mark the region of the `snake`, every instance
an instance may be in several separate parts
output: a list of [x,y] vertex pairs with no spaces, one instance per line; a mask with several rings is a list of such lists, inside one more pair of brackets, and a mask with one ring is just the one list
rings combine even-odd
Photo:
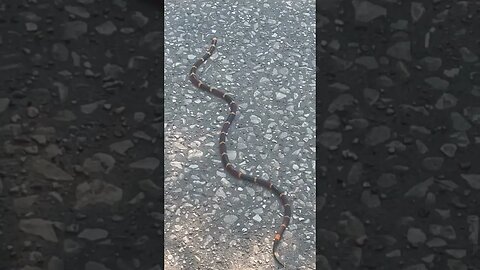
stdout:
[[275,261],[282,269],[285,265],[280,262],[276,255],[279,244],[282,239],[284,232],[289,225],[292,214],[292,210],[287,193],[280,189],[271,182],[260,177],[254,176],[244,172],[231,163],[227,154],[226,142],[229,129],[239,111],[239,107],[231,96],[221,89],[212,87],[200,80],[197,71],[201,65],[207,61],[212,56],[216,49],[217,43],[217,38],[213,37],[210,45],[205,54],[194,63],[189,72],[189,79],[193,85],[197,88],[223,100],[228,103],[229,109],[229,113],[224,122],[219,137],[219,152],[223,168],[234,178],[258,185],[268,190],[278,198],[284,210],[282,223],[278,228],[274,235],[272,253]]

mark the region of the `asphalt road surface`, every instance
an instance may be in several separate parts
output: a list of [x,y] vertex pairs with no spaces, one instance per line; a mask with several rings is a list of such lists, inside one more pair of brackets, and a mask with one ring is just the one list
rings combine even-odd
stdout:
[[162,69],[163,23],[159,7],[145,2],[120,0],[99,2],[91,0],[65,1],[5,1],[0,2],[0,269],[47,270],[163,269],[163,161],[163,94]]
[[222,89],[231,94],[239,106],[240,116],[236,118],[228,134],[227,147],[230,160],[245,171],[271,181],[289,195],[292,202],[293,218],[278,249],[280,259],[288,269],[315,269],[315,24],[314,1],[229,1],[167,1],[165,11],[165,235],[165,269],[274,269],[275,265],[272,255],[272,244],[275,231],[282,221],[283,210],[275,197],[265,189],[237,180],[226,174],[220,162],[217,143],[221,127],[229,111],[226,103],[193,87],[186,77],[195,61],[204,54],[213,36],[218,38],[217,50],[211,59],[198,70],[199,77],[210,85]]
[[319,128],[318,145],[318,186],[317,269],[378,269],[424,270],[431,269],[465,270],[479,269],[480,261],[478,256],[480,171],[479,167],[480,81],[479,64],[480,8],[478,1],[435,1],[358,0],[346,1],[318,0],[317,27],[318,78],[317,83],[317,117]]

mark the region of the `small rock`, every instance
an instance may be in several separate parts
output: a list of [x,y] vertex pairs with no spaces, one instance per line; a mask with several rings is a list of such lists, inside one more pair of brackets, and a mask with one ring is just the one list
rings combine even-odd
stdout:
[[460,73],[460,69],[458,68],[451,68],[453,69],[444,70],[444,72],[443,72],[446,77],[453,78],[459,75]]
[[411,45],[410,41],[401,41],[396,43],[387,49],[387,55],[400,60],[404,60],[410,62],[412,58],[411,55]]
[[143,47],[144,45],[152,51],[155,51],[161,48],[163,48],[163,32],[157,31],[153,31],[155,32],[150,32],[145,35],[139,42],[139,45]]
[[126,152],[130,149],[134,147],[134,145],[132,141],[130,140],[125,140],[120,142],[112,143],[109,147],[110,151],[115,152],[121,155],[126,155]]
[[329,106],[328,111],[331,113],[333,113],[337,111],[344,111],[347,106],[350,106],[354,104],[355,100],[355,98],[350,94],[342,94],[333,100]]
[[447,91],[450,84],[449,82],[438,77],[429,77],[424,80],[430,87],[436,90]]
[[277,92],[276,95],[276,100],[281,100],[285,98],[286,97],[288,97],[286,95],[280,92]]
[[105,76],[110,77],[116,79],[120,79],[121,77],[124,73],[125,72],[123,68],[120,66],[114,64],[106,63],[108,64],[104,65],[103,69]]
[[80,106],[80,109],[82,113],[86,114],[90,114],[92,113],[99,107],[99,103],[97,102],[92,102],[94,103],[85,104]]
[[47,161],[43,159],[35,159],[32,163],[32,170],[37,173],[41,174],[43,176],[47,179],[57,181],[74,181],[73,177],[52,163]]
[[437,71],[442,65],[442,59],[437,57],[432,57],[428,56],[423,58],[420,60],[421,65],[428,71],[433,72]]
[[34,203],[35,203],[39,196],[37,195],[31,195],[26,197],[16,198],[13,201],[13,203],[14,209],[17,215],[22,215],[32,211],[32,207]]
[[36,23],[30,22],[26,22],[25,25],[27,31],[32,32],[37,31],[38,29],[38,25]]
[[451,240],[455,240],[456,238],[456,233],[453,227],[454,226],[448,225],[444,226],[436,224],[431,224],[429,227],[430,233],[435,236],[440,236],[447,239]]
[[21,231],[31,234],[39,236],[45,240],[56,243],[58,242],[58,239],[55,232],[53,228],[52,222],[47,220],[37,218],[34,218],[30,219],[21,219],[19,223],[19,227]]
[[59,258],[55,256],[52,256],[49,261],[47,266],[47,270],[64,270],[65,268],[64,261]]
[[386,16],[387,14],[387,9],[381,6],[377,5],[365,0],[353,0],[352,3],[355,10],[355,19],[356,21],[366,23],[371,21],[381,16]]
[[109,20],[100,25],[96,26],[95,28],[98,33],[104,35],[110,35],[114,33],[117,29],[115,25],[112,21]]
[[88,229],[84,229],[78,236],[80,238],[86,239],[90,241],[94,241],[107,238],[108,234],[108,231],[98,228],[86,228]]
[[445,252],[451,256],[457,259],[460,259],[465,257],[467,252],[466,251],[465,249],[446,249]]
[[461,174],[461,177],[466,180],[470,187],[474,189],[480,189],[480,174]]
[[38,109],[36,107],[30,106],[28,107],[27,108],[27,116],[30,118],[36,118],[39,114],[40,113]]
[[58,90],[58,96],[61,103],[63,103],[67,100],[68,96],[68,87],[64,84],[60,82],[54,82],[53,84]]
[[116,161],[111,155],[104,153],[96,153],[90,158],[86,158],[83,164],[83,167],[87,173],[103,172],[103,173],[107,174],[114,168]]
[[[480,219],[478,215],[469,215],[467,216],[468,232],[469,232],[468,239],[470,243],[474,245],[478,245],[479,239],[479,231],[480,223],[479,221]],[[1,195],[1,191],[0,193]]]
[[471,52],[468,48],[464,47],[461,47],[460,49],[460,53],[462,57],[465,62],[470,63],[478,61],[478,57],[475,53]]
[[66,7],[65,5],[65,10],[70,13],[79,17],[86,19],[90,17],[90,14],[84,7],[67,5]]
[[0,113],[1,113],[7,110],[8,107],[10,103],[10,99],[8,98],[0,98]]
[[460,131],[458,132],[454,132],[449,135],[450,141],[453,143],[457,144],[457,146],[462,147],[466,147],[470,144],[470,140],[468,136],[465,131]]
[[466,117],[473,123],[477,125],[480,125],[480,107],[466,107],[463,112]]
[[149,19],[140,12],[139,11],[135,11],[131,16],[131,17],[133,21],[137,26],[137,27],[141,28],[145,26],[148,23]]
[[69,122],[73,121],[77,119],[76,115],[71,111],[69,110],[59,110],[56,115],[51,119],[53,119],[57,121],[65,122]]
[[250,118],[251,123],[256,125],[257,124],[261,123],[261,118],[259,118],[259,117],[255,115],[251,115]]
[[445,143],[447,144],[443,144],[440,149],[445,155],[451,158],[454,157],[457,149],[457,146],[455,144],[449,143]]
[[123,190],[116,186],[108,183],[98,179],[94,179],[91,183],[85,182],[78,185],[76,189],[76,195],[77,201],[75,205],[75,209],[80,209],[85,207],[89,205],[104,203],[111,206],[115,204],[121,200],[123,196]]
[[364,225],[363,224],[360,219],[359,219],[350,212],[349,211],[341,213],[342,218],[343,219],[339,220],[338,225],[339,229],[343,231],[348,237],[354,240],[357,244],[362,245],[367,238]]
[[434,179],[432,178],[430,178],[426,180],[415,185],[408,190],[405,194],[406,197],[414,197],[421,198],[425,197],[426,194],[430,186],[434,183]]
[[368,69],[369,70],[373,70],[378,68],[379,66],[377,60],[372,56],[360,56],[362,57],[358,57],[355,61],[355,63],[360,65]]
[[380,96],[380,92],[377,90],[369,88],[365,88],[363,92],[363,95],[365,99],[368,103],[370,105],[372,105],[377,102]]
[[149,196],[153,197],[154,198],[161,198],[163,195],[163,189],[156,184],[151,180],[150,179],[146,179],[146,180],[139,181],[139,188]]
[[327,131],[320,134],[319,139],[320,144],[326,148],[330,149],[335,148],[342,143],[342,133],[339,132]]
[[436,103],[435,106],[436,109],[441,110],[449,109],[455,107],[458,101],[458,99],[454,96],[451,94],[447,93],[443,93],[439,98]]
[[394,86],[394,84],[393,80],[389,77],[385,75],[380,75],[375,81],[377,87],[382,88],[388,88]]
[[390,27],[395,30],[407,30],[408,28],[408,21],[403,19],[402,19],[397,20],[397,21],[390,24]]
[[333,114],[326,118],[323,124],[324,129],[333,130],[339,128],[341,124],[339,116],[335,114]]
[[224,218],[224,222],[230,225],[231,225],[237,221],[238,219],[238,217],[234,215],[226,215]]
[[374,146],[385,142],[390,139],[391,133],[391,129],[387,126],[376,126],[378,127],[374,127],[366,134],[365,139],[365,144],[370,146]]
[[472,126],[460,113],[456,112],[452,112],[450,115],[451,120],[452,122],[452,126],[455,130],[460,131],[465,131],[469,130]]
[[410,244],[415,247],[417,247],[421,244],[425,243],[426,239],[427,239],[426,235],[421,229],[417,228],[409,228],[407,234],[407,239]]
[[443,247],[447,245],[447,242],[444,240],[440,238],[436,237],[434,237],[425,244],[430,248],[438,248]]
[[352,185],[357,183],[360,181],[363,171],[363,164],[360,162],[355,162],[352,166],[347,176],[347,181],[346,181],[348,185]]
[[262,220],[262,219],[257,213],[252,219],[258,222],[261,222]]
[[129,164],[129,167],[137,169],[139,169],[154,170],[159,166],[160,162],[157,158],[149,157],[143,159]]
[[414,2],[412,3],[411,4],[411,13],[412,19],[414,23],[418,21],[421,18],[425,11],[426,10],[422,3],[418,2]]

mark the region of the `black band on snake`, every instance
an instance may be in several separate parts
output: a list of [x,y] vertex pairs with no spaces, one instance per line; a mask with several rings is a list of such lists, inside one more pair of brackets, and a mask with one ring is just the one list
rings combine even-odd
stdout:
[[289,224],[291,217],[291,207],[286,193],[280,190],[269,181],[242,172],[233,165],[229,160],[226,148],[226,140],[229,128],[234,120],[238,110],[238,106],[231,97],[222,90],[208,86],[208,85],[200,80],[196,73],[199,67],[214,53],[218,39],[213,38],[210,46],[205,55],[201,58],[197,60],[190,70],[189,79],[194,86],[215,96],[222,99],[228,103],[230,110],[230,112],[226,119],[220,132],[219,147],[222,164],[226,171],[235,178],[256,184],[267,189],[279,198],[279,200],[284,209],[283,221],[274,236],[273,243],[273,256],[276,262],[282,267],[285,267],[278,259],[276,256],[276,250],[284,232]]

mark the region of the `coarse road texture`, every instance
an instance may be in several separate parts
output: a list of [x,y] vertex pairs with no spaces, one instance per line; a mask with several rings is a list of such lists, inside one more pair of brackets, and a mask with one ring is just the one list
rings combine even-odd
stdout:
[[318,140],[319,174],[318,197],[320,204],[317,217],[318,269],[327,270],[333,269],[418,270],[434,269],[461,270],[480,270],[480,258],[478,253],[480,176],[480,61],[480,2],[439,0],[425,1],[369,0],[320,0],[317,16],[318,89],[317,120],[320,127]]
[[293,217],[277,250],[280,259],[288,269],[315,269],[315,26],[314,1],[228,1],[166,1],[165,16],[165,260],[165,269],[274,269],[272,246],[274,233],[282,221],[283,210],[277,199],[268,190],[236,179],[227,174],[222,166],[218,148],[219,136],[224,120],[228,115],[228,106],[223,100],[195,88],[187,78],[191,67],[206,51],[213,36],[218,38],[218,45],[214,55],[198,71],[199,77],[209,85],[227,91],[239,106],[239,113],[229,130],[227,148],[230,161],[251,174],[267,179],[289,194],[292,206]]
[[2,0],[0,4],[0,270],[81,270],[134,269],[163,270],[162,246],[163,238],[163,93],[162,70],[163,22],[159,7],[152,2],[119,0],[107,1],[82,0],[28,1]]

